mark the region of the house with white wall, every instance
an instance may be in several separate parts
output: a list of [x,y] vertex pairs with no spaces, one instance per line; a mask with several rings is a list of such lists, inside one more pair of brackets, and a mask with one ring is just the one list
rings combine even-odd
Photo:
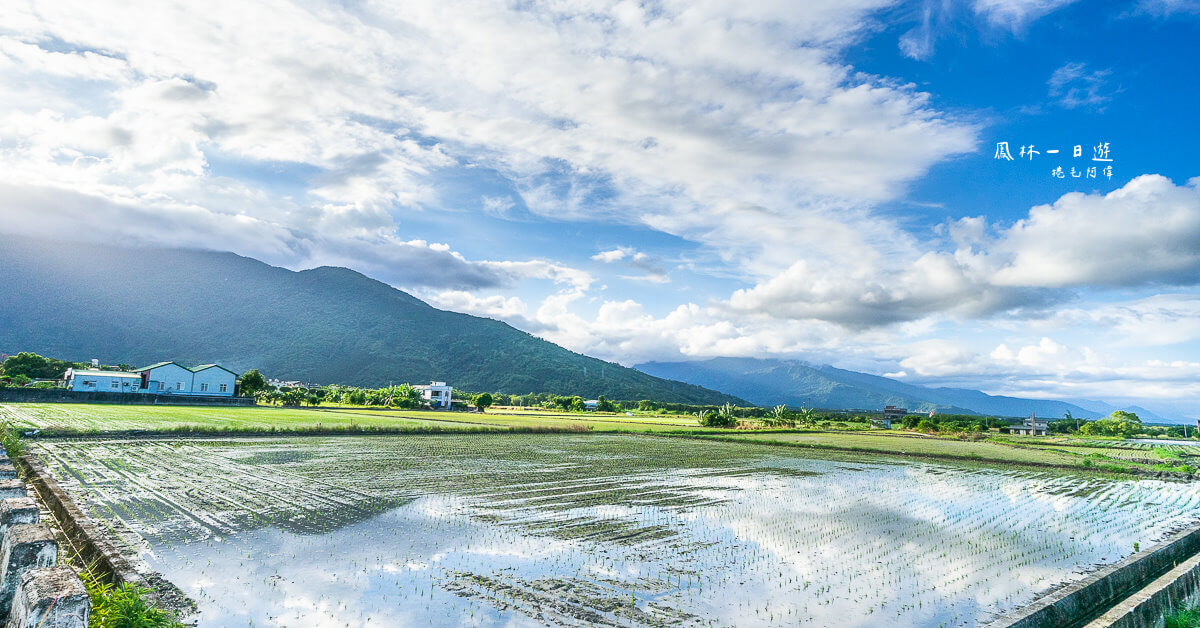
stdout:
[[141,376],[135,373],[72,368],[67,370],[65,374],[66,388],[74,391],[91,392],[131,393],[143,392],[140,388]]
[[157,394],[191,394],[194,372],[172,361],[166,361],[135,369],[135,372],[139,373],[142,381],[142,392]]
[[207,364],[190,368],[193,374],[192,390],[194,394],[203,395],[230,396],[234,394],[237,378],[237,374],[217,364]]
[[421,392],[422,397],[433,409],[448,409],[451,407],[452,387],[446,384],[446,382],[432,381],[429,385],[417,385],[414,388]]
[[232,371],[216,364],[205,364],[190,368],[168,361],[136,369],[132,372],[107,371],[96,369],[68,369],[65,374],[66,389],[85,392],[139,393],[208,396],[234,396],[238,375]]

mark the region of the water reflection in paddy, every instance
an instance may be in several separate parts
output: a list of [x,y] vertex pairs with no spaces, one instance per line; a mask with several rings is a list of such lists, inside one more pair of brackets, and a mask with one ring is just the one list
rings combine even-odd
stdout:
[[45,455],[66,486],[99,516],[121,522],[125,540],[201,604],[203,625],[539,625],[545,623],[631,625],[792,625],[806,620],[825,625],[969,625],[1029,601],[1037,591],[1078,576],[1093,564],[1117,560],[1193,518],[1200,491],[1192,484],[887,460],[801,455],[783,448],[625,436],[483,435],[49,443]]

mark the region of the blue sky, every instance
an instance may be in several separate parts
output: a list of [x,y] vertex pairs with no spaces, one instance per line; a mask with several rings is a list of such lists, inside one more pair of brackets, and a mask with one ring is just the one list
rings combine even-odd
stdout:
[[[1178,416],[1200,416],[1200,213],[1199,122],[1200,1],[976,0],[921,2],[862,0],[751,3],[598,1],[341,3],[273,0],[127,7],[117,3],[15,4],[0,31],[0,230],[231,251],[296,269],[328,264],[352,267],[446,308],[497,318],[575,350],[624,363],[729,356],[800,358],[929,384],[971,386],[995,393],[1135,403]],[[1105,142],[1113,162],[1091,162],[1094,147]],[[1000,141],[1008,142],[1016,161],[993,159]],[[1038,152],[1030,161],[1018,151],[1031,143]]]

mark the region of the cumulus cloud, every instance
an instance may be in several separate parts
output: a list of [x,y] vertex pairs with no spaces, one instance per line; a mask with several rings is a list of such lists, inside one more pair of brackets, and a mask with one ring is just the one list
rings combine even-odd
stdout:
[[1154,283],[1193,285],[1200,281],[1200,177],[1180,187],[1160,175],[1144,175],[1107,194],[1067,193],[1053,203],[1032,208],[1028,216],[1003,232],[992,246],[992,253],[1006,260],[991,276],[995,285],[1051,287],[1092,286],[1120,287]]
[[1032,207],[1027,217],[1009,226],[990,224],[981,217],[956,220],[943,230],[955,248],[946,251],[896,232],[891,239],[903,245],[897,249],[873,248],[863,241],[848,249],[862,252],[850,258],[831,256],[819,261],[801,260],[749,288],[734,291],[727,303],[732,310],[793,319],[817,319],[859,328],[916,320],[938,314],[978,317],[1021,308],[1038,309],[1072,298],[1072,289],[1126,287],[1148,285],[1194,285],[1200,282],[1200,178],[1179,186],[1159,175],[1145,175],[1108,194],[1067,193],[1051,204]]
[[[300,229],[305,220],[387,230],[407,211],[427,211],[439,201],[439,171],[457,166],[484,167],[506,178],[527,209],[546,218],[640,223],[707,244],[719,240],[748,266],[778,264],[758,260],[762,247],[748,229],[728,231],[730,197],[762,210],[756,226],[778,232],[789,229],[795,215],[890,198],[935,162],[974,149],[976,126],[946,116],[912,85],[857,72],[837,60],[842,50],[862,38],[874,12],[894,4],[888,0],[804,3],[663,3],[652,9],[624,3],[579,7],[543,2],[508,5],[468,0],[385,5],[259,4],[162,2],[148,8],[74,3],[15,5],[3,42],[0,81],[31,87],[4,102],[3,133],[17,140],[0,147],[0,169],[9,181],[71,181],[75,191],[136,204],[151,193],[179,204],[205,205],[196,193],[222,164],[298,171],[292,186],[257,211],[263,190],[248,180],[244,214]],[[486,195],[481,210],[504,218],[516,203],[502,195]],[[270,206],[284,200],[300,207],[282,222]],[[35,80],[53,73],[73,81]],[[664,273],[645,272],[640,277],[662,281]]]

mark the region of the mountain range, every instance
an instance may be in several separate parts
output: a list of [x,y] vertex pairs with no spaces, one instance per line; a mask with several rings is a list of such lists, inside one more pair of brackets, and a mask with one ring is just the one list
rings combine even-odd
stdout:
[[650,399],[683,403],[747,405],[740,398],[694,385],[658,378],[627,367],[575,353],[495,320],[437,309],[409,294],[344,267],[322,267],[296,272],[230,253],[189,250],[58,243],[0,235],[0,353],[27,351],[74,361],[143,364],[172,359],[186,364],[219,363],[240,373],[252,367],[278,379],[377,387],[391,383],[445,381],[464,390],[513,393],[546,392],[623,400]]
[[793,360],[741,358],[714,358],[709,360],[689,362],[652,362],[636,365],[638,369],[650,374],[710,388],[743,398],[758,405],[784,404],[795,407],[854,410],[878,410],[888,405],[905,407],[914,412],[962,413],[1015,417],[1025,417],[1035,413],[1040,417],[1057,418],[1068,412],[1076,418],[1093,419],[1105,416],[1118,409],[1135,412],[1146,422],[1177,422],[1185,419],[1174,417],[1166,418],[1138,406],[1119,408],[1103,402],[1030,399],[986,394],[977,390],[944,387],[934,388],[909,384],[885,377]]

